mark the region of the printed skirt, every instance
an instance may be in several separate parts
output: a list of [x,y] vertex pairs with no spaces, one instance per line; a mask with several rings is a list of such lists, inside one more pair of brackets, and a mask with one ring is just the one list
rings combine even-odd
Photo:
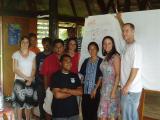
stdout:
[[30,109],[34,106],[38,105],[37,104],[37,91],[36,91],[34,83],[32,83],[32,84],[28,86],[24,81],[17,79],[16,79],[14,83],[14,86],[12,94],[12,104],[14,108],[18,108],[23,109],[23,108]]

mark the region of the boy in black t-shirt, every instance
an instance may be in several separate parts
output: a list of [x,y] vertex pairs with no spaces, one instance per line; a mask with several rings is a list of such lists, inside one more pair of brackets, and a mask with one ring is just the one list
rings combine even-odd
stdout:
[[71,66],[71,57],[68,55],[63,55],[60,60],[61,64],[61,71],[56,72],[52,77],[51,89],[53,93],[52,110],[52,116],[53,120],[79,120],[79,110],[76,96],[81,96],[82,94],[82,89],[80,80],[77,74],[74,74],[70,72]]

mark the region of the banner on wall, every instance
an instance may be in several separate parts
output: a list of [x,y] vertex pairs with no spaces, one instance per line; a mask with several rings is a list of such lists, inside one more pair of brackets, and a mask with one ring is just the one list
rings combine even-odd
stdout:
[[18,24],[9,24],[8,27],[8,44],[11,45],[18,45],[19,39],[20,41],[21,31],[21,26]]
[[[122,16],[124,22],[130,22],[134,24],[135,26],[135,40],[142,46],[143,58],[143,64],[142,73],[143,85],[145,89],[154,90],[160,91],[160,53],[159,55],[160,47],[160,10],[152,10],[148,11],[143,11],[135,12],[123,13]],[[117,49],[120,53],[122,53],[125,45],[124,41],[122,37],[122,33],[118,21],[113,14],[106,14],[108,15],[103,15],[91,16],[85,19],[84,35],[83,37],[81,51],[81,55],[79,67],[79,69],[81,65],[85,58],[89,57],[87,47],[90,42],[93,41],[97,42],[100,48],[99,54],[102,58],[101,48],[102,44],[101,46],[102,39],[106,36],[111,36],[114,38]]]

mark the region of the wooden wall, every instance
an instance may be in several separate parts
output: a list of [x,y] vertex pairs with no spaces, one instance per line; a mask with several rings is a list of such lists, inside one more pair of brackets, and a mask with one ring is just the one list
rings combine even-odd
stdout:
[[32,32],[36,33],[37,31],[37,19],[35,18],[29,18],[19,17],[9,16],[6,16],[2,17],[2,25],[3,23],[2,31],[3,47],[3,85],[4,95],[11,95],[12,89],[13,88],[14,76],[12,69],[12,55],[17,49],[18,51],[19,45],[9,45],[8,42],[8,24],[19,24],[21,27],[21,35],[26,35],[30,32]]
[[2,71],[1,66],[2,68],[2,62],[1,64],[2,60],[2,17],[0,15],[0,87],[2,87],[3,83],[2,79],[3,75],[2,77]]

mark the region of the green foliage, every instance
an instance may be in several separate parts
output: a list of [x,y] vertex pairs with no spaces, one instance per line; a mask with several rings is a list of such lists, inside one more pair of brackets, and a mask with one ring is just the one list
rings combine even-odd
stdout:
[[59,28],[59,38],[63,40],[64,40],[68,38],[67,29],[65,29]]

